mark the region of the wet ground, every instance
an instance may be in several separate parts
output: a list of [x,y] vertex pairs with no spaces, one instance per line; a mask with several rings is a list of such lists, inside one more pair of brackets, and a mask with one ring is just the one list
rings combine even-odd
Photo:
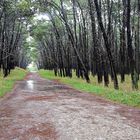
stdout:
[[0,140],[140,140],[140,109],[131,108],[126,106],[111,103],[99,97],[86,93],[82,93],[67,86],[53,81],[46,80],[41,78],[36,74],[29,74],[24,81],[19,81],[16,85],[12,93],[7,94],[4,98],[0,99]]

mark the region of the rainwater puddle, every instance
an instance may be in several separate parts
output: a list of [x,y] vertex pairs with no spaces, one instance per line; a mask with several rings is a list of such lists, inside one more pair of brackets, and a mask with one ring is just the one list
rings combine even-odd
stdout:
[[32,80],[28,80],[27,83],[27,88],[30,90],[34,90],[34,81]]

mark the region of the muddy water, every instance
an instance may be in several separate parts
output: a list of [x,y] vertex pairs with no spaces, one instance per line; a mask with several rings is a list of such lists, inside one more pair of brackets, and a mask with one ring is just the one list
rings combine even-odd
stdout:
[[12,93],[8,94],[2,99],[0,99],[0,140],[140,140],[140,109],[131,108],[124,106],[111,103],[100,98],[86,93],[82,93],[78,91],[72,89],[64,85],[51,81],[40,78],[36,73],[28,75],[26,80],[18,82],[15,88]]

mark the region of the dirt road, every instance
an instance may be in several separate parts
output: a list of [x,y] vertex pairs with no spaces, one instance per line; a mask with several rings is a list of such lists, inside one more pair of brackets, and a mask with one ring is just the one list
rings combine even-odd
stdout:
[[36,74],[31,74],[27,76],[26,80],[18,82],[15,87],[12,93],[6,95],[4,98],[0,99],[0,140],[140,140],[140,109],[136,109],[128,107],[121,105],[114,104],[104,100],[96,96],[74,90],[62,84],[52,81],[46,80],[41,78]]

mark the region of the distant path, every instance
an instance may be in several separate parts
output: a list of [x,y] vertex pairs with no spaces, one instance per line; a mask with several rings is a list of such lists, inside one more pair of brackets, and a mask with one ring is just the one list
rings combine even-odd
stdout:
[[140,109],[136,109],[127,107],[122,105],[117,105],[104,100],[97,96],[86,93],[82,93],[78,91],[72,89],[62,84],[40,78],[37,74],[29,74],[25,80],[18,82],[14,89],[12,93],[8,94],[2,99],[0,99],[0,140],[140,140]]

